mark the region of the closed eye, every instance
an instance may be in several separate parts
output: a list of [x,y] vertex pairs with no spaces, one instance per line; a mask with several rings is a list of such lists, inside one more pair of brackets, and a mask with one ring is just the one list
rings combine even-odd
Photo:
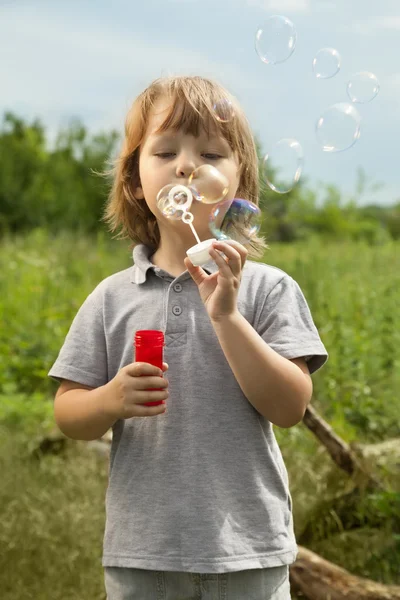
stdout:
[[208,153],[203,155],[206,159],[207,160],[218,160],[222,158],[222,156],[218,154],[217,154]]
[[175,153],[169,152],[166,152],[162,153],[158,153],[154,155],[160,158],[169,158],[173,156],[174,156]]
[[[205,153],[201,155],[206,159],[204,160],[218,160],[224,158],[220,155],[215,153]],[[155,156],[156,156],[163,159],[167,159],[172,157],[175,156],[175,152],[164,152],[162,153],[156,153]]]

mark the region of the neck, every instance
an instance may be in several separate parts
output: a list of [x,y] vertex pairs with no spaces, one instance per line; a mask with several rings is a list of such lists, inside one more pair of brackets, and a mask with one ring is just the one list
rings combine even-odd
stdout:
[[[150,259],[153,264],[161,268],[176,277],[186,271],[184,260],[187,256],[186,251],[191,247],[198,243],[190,231],[190,235],[181,235],[177,234],[172,237],[169,231],[169,235],[165,235],[165,232],[161,232],[161,237],[159,246],[153,255]],[[203,236],[199,236],[201,241],[207,239],[207,238]]]

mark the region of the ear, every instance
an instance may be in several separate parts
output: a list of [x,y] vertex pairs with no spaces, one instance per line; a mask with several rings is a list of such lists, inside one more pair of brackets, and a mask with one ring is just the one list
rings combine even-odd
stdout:
[[144,199],[144,195],[143,190],[141,186],[139,186],[135,188],[135,192],[134,194],[135,198],[140,200],[143,199]]

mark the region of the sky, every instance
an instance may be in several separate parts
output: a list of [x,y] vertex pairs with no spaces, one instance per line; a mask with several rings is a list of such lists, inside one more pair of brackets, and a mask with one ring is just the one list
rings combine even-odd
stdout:
[[[359,204],[375,203],[389,205],[400,199],[399,137],[400,127],[400,0],[217,0],[0,0],[0,79],[1,83],[0,112],[10,111],[29,120],[40,118],[51,139],[74,118],[79,118],[91,132],[116,130],[122,134],[126,114],[134,98],[157,77],[171,75],[200,75],[217,79],[239,100],[265,152],[270,152],[281,138],[294,138],[301,144],[304,155],[302,181],[321,195],[326,184],[338,186],[346,199],[354,193],[358,168],[364,170],[370,183],[382,183],[383,187],[376,191],[366,191]],[[380,94],[369,103],[356,105],[361,118],[361,136],[354,146],[343,152],[323,152],[316,138],[315,127],[319,117],[329,107],[340,102],[348,102],[346,86],[353,73],[368,70],[376,75],[380,84]],[[278,65],[268,65],[262,62],[255,51],[255,33],[273,15],[284,15],[293,22],[298,37],[295,51],[289,59]],[[329,79],[317,79],[313,73],[312,62],[317,51],[325,47],[335,48],[342,57],[340,73]]]

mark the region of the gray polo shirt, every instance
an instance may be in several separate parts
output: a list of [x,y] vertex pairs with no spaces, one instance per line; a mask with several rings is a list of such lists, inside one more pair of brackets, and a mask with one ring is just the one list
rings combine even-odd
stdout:
[[[242,392],[225,357],[194,282],[187,270],[175,278],[149,262],[150,249],[139,244],[133,251],[134,266],[105,278],[85,300],[74,319],[57,359],[48,374],[55,379],[63,378],[94,387],[105,385],[120,369],[133,361],[133,336],[137,329],[163,329],[166,340],[164,359],[168,364],[169,396],[167,413],[158,416],[120,420],[114,425],[106,500],[106,523],[104,539],[103,565],[155,570],[218,573],[291,564],[295,561],[297,549],[293,528],[292,505],[286,468],[270,422],[253,407]],[[307,356],[311,374],[323,366],[328,356],[314,323],[306,301],[298,284],[282,270],[265,264],[246,260],[238,297],[239,310],[269,346],[288,359]],[[211,260],[204,268],[210,273],[218,268]]]

